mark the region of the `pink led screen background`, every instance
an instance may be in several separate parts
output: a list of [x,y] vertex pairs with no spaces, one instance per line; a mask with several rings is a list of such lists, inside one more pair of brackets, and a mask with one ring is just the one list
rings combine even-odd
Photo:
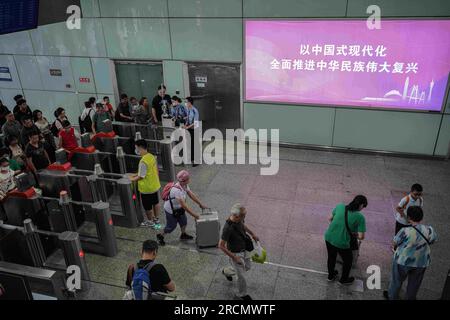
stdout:
[[450,66],[450,20],[385,20],[381,19],[381,29],[368,30],[365,20],[359,20],[259,21],[249,20],[245,22],[245,101],[277,102],[297,104],[358,106],[363,107],[440,111],[444,102]]

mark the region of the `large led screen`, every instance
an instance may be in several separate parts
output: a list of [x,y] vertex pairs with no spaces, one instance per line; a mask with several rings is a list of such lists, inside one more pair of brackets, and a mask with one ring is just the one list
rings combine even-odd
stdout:
[[276,102],[298,104],[352,106],[374,108],[383,108],[440,111],[444,102],[450,68],[450,20],[385,20],[381,19],[381,29],[369,29],[365,20],[335,20],[273,21],[249,20],[245,22],[245,101]]

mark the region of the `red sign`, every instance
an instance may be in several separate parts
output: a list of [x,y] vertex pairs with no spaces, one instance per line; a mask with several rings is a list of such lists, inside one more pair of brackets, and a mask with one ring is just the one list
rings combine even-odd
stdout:
[[90,83],[90,78],[84,77],[80,77],[79,80],[80,83]]

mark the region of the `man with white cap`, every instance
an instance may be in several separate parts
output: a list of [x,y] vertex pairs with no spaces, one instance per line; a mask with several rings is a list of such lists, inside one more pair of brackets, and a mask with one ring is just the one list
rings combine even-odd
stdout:
[[[244,222],[247,211],[246,208],[239,203],[235,203],[231,209],[231,214],[223,227],[221,239],[219,243],[219,247],[230,259],[233,268],[224,268],[222,272],[229,281],[232,281],[232,275],[237,274],[238,290],[237,298],[243,300],[253,300],[247,293],[247,285],[245,277],[245,272],[249,271],[251,267],[250,253],[253,249],[253,243],[249,236],[250,235],[255,242],[259,241],[259,238],[246,226]],[[231,269],[235,269],[233,273]]]
[[172,232],[177,226],[179,223],[181,230],[180,240],[191,240],[194,238],[186,233],[187,219],[186,212],[190,214],[196,220],[201,217],[197,214],[187,205],[186,200],[188,195],[194,202],[198,204],[201,209],[205,209],[207,208],[189,188],[190,176],[189,171],[183,170],[177,174],[177,182],[171,188],[167,199],[164,204],[164,209],[166,216],[166,225],[162,233],[157,234],[158,241],[161,246],[165,245],[164,236]]

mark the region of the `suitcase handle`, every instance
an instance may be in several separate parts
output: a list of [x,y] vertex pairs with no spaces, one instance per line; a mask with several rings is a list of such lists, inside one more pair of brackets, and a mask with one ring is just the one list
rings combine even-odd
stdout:
[[[207,216],[205,215],[210,215],[212,214],[211,210],[212,212],[211,208],[204,208],[206,209],[202,209],[202,211],[201,215]],[[209,210],[206,212],[205,214],[205,210]]]

